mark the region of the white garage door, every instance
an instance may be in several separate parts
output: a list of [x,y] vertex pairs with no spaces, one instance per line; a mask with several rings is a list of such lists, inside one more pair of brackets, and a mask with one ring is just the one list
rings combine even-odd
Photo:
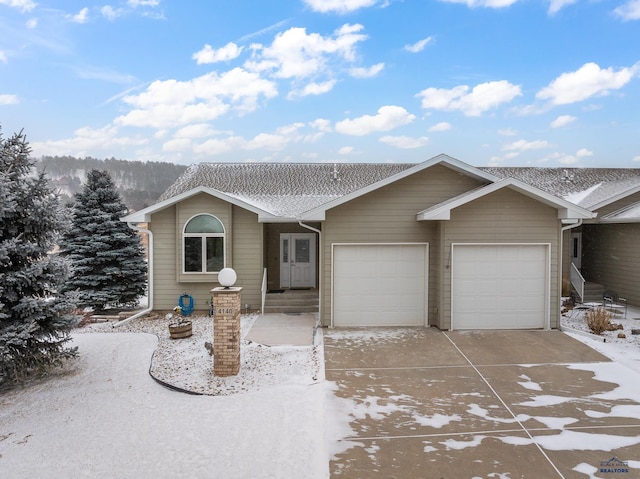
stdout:
[[452,329],[521,329],[544,328],[547,322],[549,280],[548,265],[548,245],[468,245],[454,244],[452,250]]
[[357,245],[333,245],[333,326],[425,326],[425,320],[427,285],[427,244],[359,244]]

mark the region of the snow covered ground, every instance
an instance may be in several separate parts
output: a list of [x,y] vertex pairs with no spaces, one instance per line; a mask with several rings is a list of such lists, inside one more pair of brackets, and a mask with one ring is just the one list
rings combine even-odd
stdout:
[[[16,479],[40,477],[55,478],[107,477],[128,478],[325,478],[329,477],[329,458],[351,444],[339,440],[352,434],[353,402],[336,397],[332,392],[336,385],[324,380],[322,347],[265,347],[243,341],[241,375],[222,380],[211,375],[211,358],[203,345],[210,336],[210,319],[194,319],[194,337],[173,342],[166,339],[166,321],[151,323],[136,320],[114,332],[110,324],[92,325],[74,334],[74,341],[80,351],[80,357],[63,370],[56,371],[48,378],[0,395],[0,476]],[[640,309],[630,307],[625,320],[614,320],[625,325],[626,340],[620,340],[607,332],[605,343],[576,333],[568,333],[640,374],[640,336],[630,334],[640,322]],[[149,376],[150,360],[156,351],[151,370],[153,375],[178,387],[209,395],[188,395],[165,389]],[[584,319],[577,313],[563,319],[562,326],[585,330]],[[243,336],[256,317],[251,315],[242,317]]]
[[[48,378],[0,396],[0,477],[13,478],[176,478],[325,478],[329,476],[329,459],[340,438],[347,434],[348,417],[325,412],[325,408],[340,402],[331,392],[331,384],[324,382],[322,347],[263,347],[243,342],[241,375],[217,382],[210,373],[212,361],[203,343],[210,338],[210,319],[194,320],[193,338],[175,341],[165,340],[166,321],[160,319],[156,325],[137,320],[111,334],[111,324],[92,325],[74,334],[74,343],[79,347],[80,357],[63,370],[56,371]],[[160,385],[149,376],[149,363],[155,350],[153,373],[180,386],[199,388],[216,396],[177,393]],[[243,334],[255,317],[243,317]],[[161,328],[160,338],[146,332]],[[172,371],[177,358],[180,368]]]
[[[623,310],[613,316],[612,323],[623,325],[622,330],[604,332],[599,338],[591,334],[585,320],[586,311],[571,310],[562,315],[561,323],[562,327],[568,334],[585,343],[619,363],[624,364],[640,374],[640,334],[633,334],[633,330],[640,330],[640,307],[629,305],[625,314]],[[619,338],[618,333],[623,333],[626,338]]]

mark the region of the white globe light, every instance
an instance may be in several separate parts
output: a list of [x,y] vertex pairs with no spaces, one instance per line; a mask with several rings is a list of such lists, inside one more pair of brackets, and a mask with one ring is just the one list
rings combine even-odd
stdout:
[[231,268],[223,268],[218,274],[218,282],[226,288],[228,288],[234,285],[237,279],[237,275],[235,271]]

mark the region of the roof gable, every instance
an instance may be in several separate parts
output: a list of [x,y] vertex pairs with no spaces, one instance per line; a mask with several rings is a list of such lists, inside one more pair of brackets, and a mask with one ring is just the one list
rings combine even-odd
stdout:
[[565,200],[552,195],[513,178],[506,178],[470,191],[422,211],[417,214],[417,221],[440,220],[450,220],[451,211],[462,206],[503,188],[509,188],[538,201],[557,209],[559,219],[589,219],[595,217],[594,213]]
[[120,220],[132,223],[145,222],[151,221],[151,215],[174,205],[178,203],[201,193],[205,193],[250,211],[257,214],[263,221],[269,219],[273,219],[276,217],[268,212],[253,205],[232,196],[210,188],[200,186],[166,199],[132,214],[128,215]]
[[302,214],[300,219],[306,221],[321,221],[325,219],[326,211],[336,207],[412,175],[425,170],[435,165],[442,165],[460,173],[482,180],[489,182],[496,181],[498,178],[492,175],[451,157],[441,154],[431,159],[400,172],[396,174],[336,199],[311,210],[307,211]]

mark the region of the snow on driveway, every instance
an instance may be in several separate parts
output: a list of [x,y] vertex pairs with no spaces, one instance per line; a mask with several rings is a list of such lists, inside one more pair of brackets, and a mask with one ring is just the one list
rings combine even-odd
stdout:
[[158,341],[156,335],[128,333],[112,334],[91,333],[74,335],[81,354],[69,370],[56,373],[47,380],[0,395],[0,476],[14,479],[27,478],[176,478],[328,478],[329,453],[327,437],[333,426],[325,424],[325,398],[331,395],[328,384],[275,386],[242,394],[223,396],[193,396],[168,390],[155,382],[148,374],[150,359]]

